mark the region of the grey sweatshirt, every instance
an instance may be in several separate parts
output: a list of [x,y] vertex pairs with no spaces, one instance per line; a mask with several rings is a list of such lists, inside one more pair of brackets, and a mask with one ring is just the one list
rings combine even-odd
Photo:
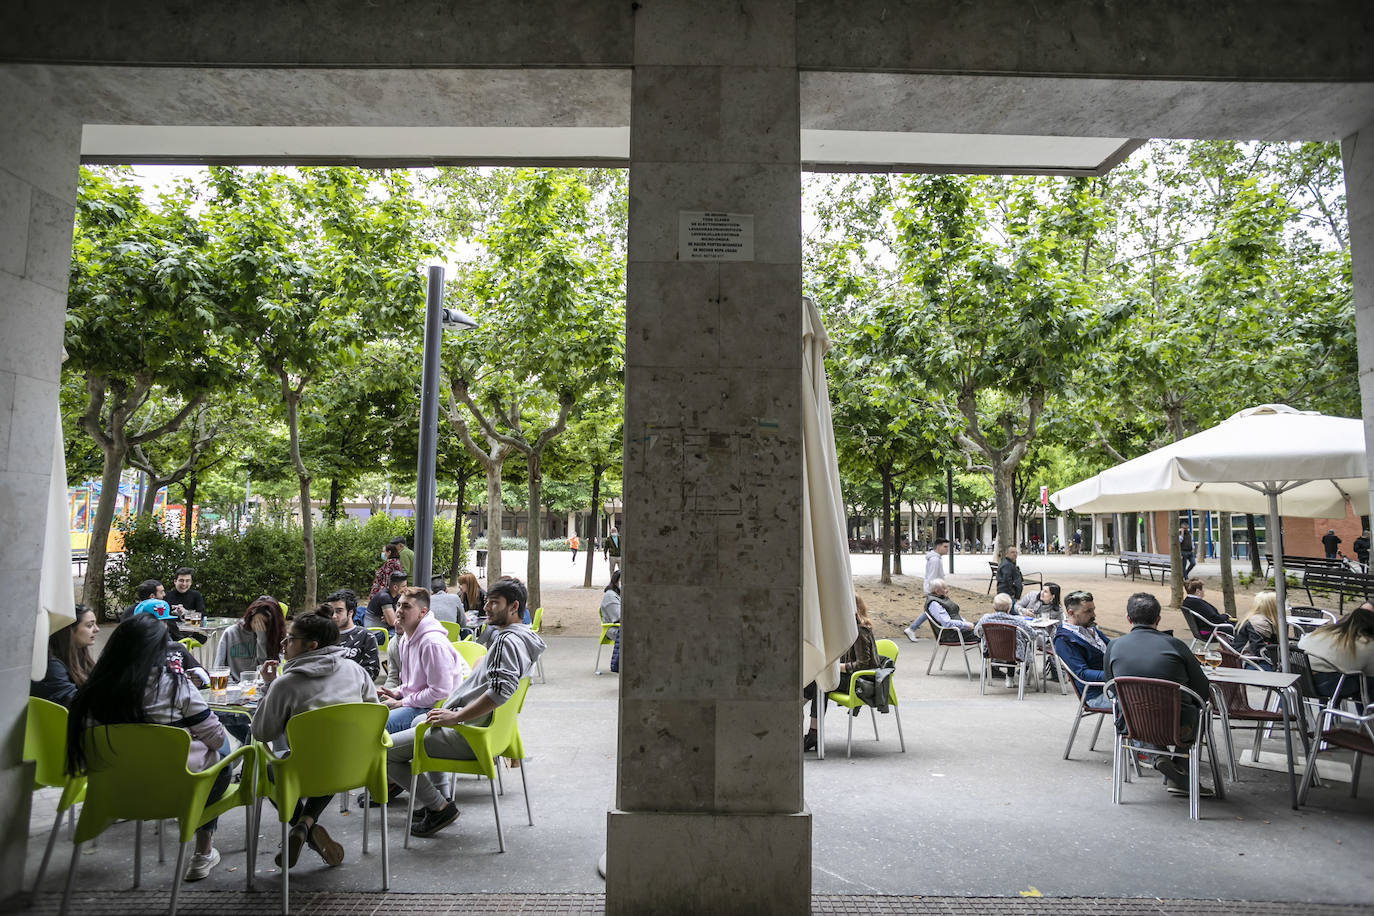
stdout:
[[230,671],[231,682],[238,683],[246,673],[251,680],[256,669],[269,658],[275,658],[279,650],[270,652],[266,644],[266,634],[246,629],[237,623],[224,632],[217,647],[214,662],[214,667],[227,667]]
[[288,718],[299,713],[329,705],[364,702],[377,702],[375,687],[364,669],[347,657],[344,648],[336,645],[309,651],[285,662],[278,677],[271,683],[264,698],[253,715],[252,730],[254,737],[261,741],[271,741],[284,734]]
[[503,628],[487,627],[491,634],[488,653],[480,658],[467,678],[449,695],[444,704],[446,708],[459,709],[469,705],[485,695],[491,697],[497,706],[504,704],[514,693],[520,680],[527,676],[546,647],[544,642],[527,624],[517,623]]

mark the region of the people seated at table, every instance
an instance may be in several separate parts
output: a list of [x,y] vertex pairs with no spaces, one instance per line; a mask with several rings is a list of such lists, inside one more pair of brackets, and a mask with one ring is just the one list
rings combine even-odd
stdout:
[[174,612],[183,618],[204,619],[206,607],[202,593],[193,587],[194,568],[183,566],[175,571],[173,589],[164,596]]
[[1250,607],[1238,616],[1232,642],[1235,649],[1242,655],[1252,659],[1265,661],[1263,667],[1270,667],[1269,660],[1277,649],[1279,629],[1276,595],[1273,590],[1258,592],[1252,599]]
[[69,707],[79,687],[86,682],[95,663],[91,651],[99,632],[95,612],[78,603],[75,607],[76,618],[74,622],[52,633],[47,642],[47,663],[44,677],[40,680],[31,681],[30,695]]
[[[1070,593],[1064,600],[1064,619],[1057,629],[1053,642],[1055,653],[1073,675],[1086,682],[1104,682],[1105,651],[1110,640],[1096,625],[1095,602],[1091,593],[1079,590]],[[1099,707],[1109,706],[1101,687],[1089,687],[1083,695],[1088,705]],[[1082,692],[1082,688],[1074,681],[1075,692]]]
[[1061,602],[1061,588],[1057,583],[1047,582],[1039,591],[1024,595],[1016,604],[1018,612],[1030,616],[1060,620],[1064,619],[1064,611]]
[[484,608],[486,597],[486,591],[480,587],[476,575],[469,571],[465,571],[459,575],[457,585],[458,593],[465,615],[465,625],[474,627],[480,623],[485,614]]
[[458,593],[449,593],[446,579],[442,576],[432,576],[430,584],[430,613],[438,621],[459,624],[461,628],[464,624],[462,608],[462,601]]
[[[1186,687],[1206,701],[1210,694],[1210,684],[1201,666],[1186,644],[1158,629],[1161,612],[1159,601],[1149,592],[1137,592],[1128,598],[1126,612],[1131,631],[1110,641],[1104,653],[1103,674],[1108,681],[1118,677],[1141,677],[1173,681]],[[1163,775],[1167,789],[1173,794],[1188,794],[1189,775],[1186,760],[1160,756],[1154,758],[1154,767]],[[1198,733],[1200,708],[1197,700],[1185,693],[1181,695],[1180,722],[1182,739],[1190,743]],[[1207,796],[1214,794],[1209,787],[1200,786],[1200,795]],[[1117,730],[1124,732],[1124,721],[1118,719]]]
[[362,667],[371,679],[375,680],[380,672],[380,662],[375,635],[354,623],[354,612],[356,608],[356,595],[351,589],[342,589],[330,594],[316,612],[329,618],[335,623],[339,636],[337,644],[344,656]]
[[944,579],[936,579],[931,582],[931,593],[925,597],[926,613],[940,628],[953,628],[971,636],[974,628],[974,624],[961,618],[959,605],[948,596],[948,586]]
[[[839,681],[834,691],[844,693],[849,693],[855,671],[875,669],[879,662],[871,618],[863,601],[856,593],[854,597],[856,611],[855,615],[858,631],[856,640],[839,660]],[[809,727],[803,742],[804,751],[816,750],[818,744],[817,729],[821,706],[828,701],[819,690],[816,682],[812,680],[803,691],[803,698],[810,701],[810,716]]]
[[[364,668],[350,658],[339,644],[340,631],[332,616],[317,614],[300,615],[293,619],[284,643],[283,660],[279,674],[269,666],[264,673],[266,691],[252,717],[252,734],[259,742],[270,743],[285,736],[289,718],[303,712],[335,704],[377,702],[375,687]],[[318,819],[330,803],[333,796],[317,796],[299,799],[291,818],[285,867],[295,867],[302,845],[309,845],[330,867],[339,865],[344,857],[344,847],[332,838]],[[283,855],[278,852],[275,862],[281,867]]]
[[[193,771],[203,770],[217,760],[226,741],[225,730],[197,690],[175,663],[169,663],[166,628],[153,615],[139,614],[120,624],[112,633],[85,683],[78,690],[72,702],[68,722],[67,769],[72,775],[82,772],[87,765],[82,740],[86,727],[132,723],[145,723],[178,726],[189,732],[191,738],[186,766]],[[221,859],[212,842],[218,819],[212,819],[195,832],[195,850],[183,880],[196,881],[205,878]],[[209,792],[208,801],[217,801],[228,787],[231,775],[229,766],[221,769]]]
[[[1316,687],[1326,701],[1352,699],[1362,702],[1374,697],[1374,603],[1367,601],[1335,623],[1325,624],[1305,634],[1297,644],[1307,655]],[[1338,696],[1334,696],[1343,673],[1346,675]]]
[[1187,593],[1180,606],[1186,613],[1190,611],[1202,619],[1197,620],[1198,633],[1205,639],[1211,636],[1218,625],[1225,625],[1228,633],[1233,622],[1229,615],[1218,609],[1205,599],[1205,587],[1202,580],[1195,578],[1185,580],[1184,587]]
[[394,733],[410,727],[412,721],[446,697],[468,672],[467,664],[453,647],[446,630],[430,613],[429,594],[426,589],[410,587],[402,593],[397,603],[398,639],[402,673],[399,688],[381,687],[378,691],[383,703],[390,708],[386,731]]
[[[447,726],[463,723],[480,726],[490,723],[491,712],[509,700],[545,648],[545,643],[522,619],[528,597],[522,584],[514,580],[497,580],[488,591],[486,631],[491,633],[489,649],[459,686],[448,695],[441,708],[428,710],[424,717],[430,728],[424,736],[426,752],[435,757],[469,760],[476,758],[466,741]],[[446,774],[424,774],[417,779],[415,805],[424,813],[411,827],[412,836],[431,837],[458,818],[458,808],[441,791],[447,780]],[[392,734],[393,747],[387,753],[389,775],[394,793],[410,784],[415,731],[414,727]]]
[[397,570],[390,574],[388,587],[374,593],[369,600],[364,620],[364,627],[386,629],[391,636],[395,635],[397,622],[396,617],[396,601],[407,586],[407,576],[403,571]]
[[1023,587],[1023,575],[1017,564],[1018,550],[1017,546],[1009,546],[999,564],[996,573],[997,592],[1008,594],[1014,601],[1022,597]]
[[984,625],[988,623],[1007,624],[1016,627],[1015,656],[1018,662],[1033,659],[1035,646],[1037,641],[1037,634],[1020,615],[1013,614],[1013,601],[1011,596],[1004,593],[998,593],[993,600],[993,611],[982,615],[972,630],[975,636],[982,640],[984,632]]
[[[283,609],[275,598],[264,595],[252,602],[237,623],[224,631],[217,646],[212,668],[228,670],[230,683],[255,680],[259,670],[268,660],[277,660],[281,652],[286,629]],[[225,729],[243,745],[250,741],[250,722],[247,716],[239,713],[225,713],[220,717]]]
[[141,602],[151,599],[161,599],[165,597],[165,588],[159,580],[149,579],[139,583],[135,590],[135,599],[134,603],[126,607],[121,617],[121,621],[130,619],[134,614],[136,609]]

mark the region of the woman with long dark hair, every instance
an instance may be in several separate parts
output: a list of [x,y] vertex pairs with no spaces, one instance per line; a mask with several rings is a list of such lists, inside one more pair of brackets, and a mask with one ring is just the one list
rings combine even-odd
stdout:
[[80,604],[76,604],[76,621],[49,636],[47,668],[43,679],[31,682],[31,695],[66,706],[70,705],[79,687],[86,682],[94,666],[94,660],[90,652],[99,631],[95,613]]
[[[84,772],[87,762],[82,740],[87,727],[133,723],[171,725],[187,730],[191,737],[187,766],[191,771],[203,770],[217,759],[226,739],[223,726],[182,671],[175,655],[169,657],[166,627],[152,615],[140,614],[120,624],[112,634],[89,676],[73,697],[68,720],[67,769],[72,776]],[[205,878],[221,859],[212,842],[218,819],[213,819],[195,832],[195,852],[183,879],[191,882]],[[218,775],[209,794],[209,801],[220,799],[230,782],[230,768],[226,767]]]
[[1362,694],[1374,695],[1374,603],[1366,602],[1336,622],[1323,625],[1303,636],[1298,645],[1307,653],[1316,687],[1329,701],[1344,676],[1338,699],[1360,699]]
[[285,616],[281,605],[274,597],[263,595],[248,606],[239,622],[224,633],[217,647],[214,666],[229,669],[231,681],[236,683],[245,677],[251,680],[260,666],[269,659],[277,659],[281,652],[281,646],[285,633]]
[[457,579],[458,594],[465,613],[464,624],[468,626],[474,626],[482,622],[486,597],[486,591],[480,587],[477,577],[471,571],[464,571]]

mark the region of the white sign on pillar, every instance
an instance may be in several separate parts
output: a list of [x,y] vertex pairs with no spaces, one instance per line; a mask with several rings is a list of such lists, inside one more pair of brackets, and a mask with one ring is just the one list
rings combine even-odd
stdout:
[[754,215],[704,211],[679,211],[679,261],[754,261]]

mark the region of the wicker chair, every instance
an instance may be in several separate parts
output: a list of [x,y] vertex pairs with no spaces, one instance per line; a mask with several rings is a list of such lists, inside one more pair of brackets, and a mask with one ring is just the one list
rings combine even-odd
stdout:
[[[1255,734],[1251,761],[1258,763],[1264,733],[1274,725],[1283,721],[1284,713],[1266,708],[1257,708],[1250,705],[1247,687],[1239,684],[1218,682],[1213,684],[1214,694],[1219,694],[1222,701],[1215,710],[1220,716],[1226,745],[1231,777],[1234,782],[1239,778],[1236,756],[1231,738],[1232,723],[1238,721],[1252,723]],[[1239,654],[1224,639],[1218,638],[1217,643],[1222,659],[1222,667],[1235,668],[1259,668],[1254,663]],[[1269,689],[1266,693],[1266,699],[1280,693]],[[1281,694],[1276,697],[1279,703],[1286,702]]]
[[[1204,735],[1210,727],[1211,701],[1201,697],[1187,687],[1170,680],[1122,676],[1108,681],[1105,688],[1112,697],[1125,725],[1125,734],[1118,736],[1113,752],[1113,804],[1121,804],[1122,784],[1129,779],[1129,755],[1139,752],[1187,760],[1189,767],[1189,817],[1194,820],[1200,819],[1200,781],[1201,751]],[[1192,697],[1200,708],[1196,734],[1185,742],[1180,717],[1184,694]],[[1214,752],[1209,752],[1208,757],[1218,798],[1223,797],[1222,779]],[[1185,747],[1183,751],[1160,749],[1168,747]]]
[[981,624],[984,651],[980,671],[979,691],[982,696],[985,692],[985,686],[994,666],[1016,670],[1018,689],[1018,699],[1024,699],[1026,681],[1031,675],[1031,666],[1033,659],[1033,652],[1028,650],[1026,660],[1018,660],[1016,656],[1018,629],[1014,624],[989,622]]
[[[1219,636],[1231,636],[1234,632],[1234,625],[1228,623],[1218,624],[1208,620],[1188,607],[1180,607],[1192,635],[1190,646],[1192,651],[1206,651]],[[1203,644],[1201,650],[1197,648],[1199,643]]]
[[943,627],[936,621],[928,617],[927,620],[935,638],[932,654],[927,667],[927,675],[931,674],[936,654],[943,648],[944,654],[941,660],[940,669],[943,670],[949,651],[956,647],[960,648],[965,662],[967,679],[972,680],[971,669],[967,655],[969,651],[981,649],[981,642],[969,632],[955,627]]

